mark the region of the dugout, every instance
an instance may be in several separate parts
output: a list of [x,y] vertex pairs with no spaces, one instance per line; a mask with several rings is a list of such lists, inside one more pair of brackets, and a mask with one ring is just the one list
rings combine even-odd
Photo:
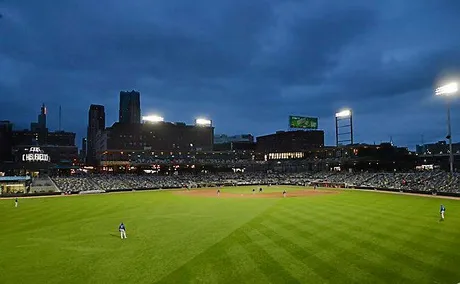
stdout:
[[30,192],[31,178],[27,176],[2,176],[4,177],[0,177],[0,195],[9,195],[26,194]]

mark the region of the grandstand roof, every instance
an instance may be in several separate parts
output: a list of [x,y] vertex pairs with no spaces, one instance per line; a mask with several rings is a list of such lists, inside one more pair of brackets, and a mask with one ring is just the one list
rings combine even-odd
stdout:
[[4,177],[0,177],[0,182],[11,181],[24,181],[32,179],[28,176],[2,176]]

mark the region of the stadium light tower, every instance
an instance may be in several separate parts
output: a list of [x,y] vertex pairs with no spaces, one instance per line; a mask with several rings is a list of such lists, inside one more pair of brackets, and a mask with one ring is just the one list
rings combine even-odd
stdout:
[[437,88],[435,91],[436,96],[443,96],[447,97],[447,123],[448,133],[446,138],[449,140],[449,151],[450,153],[449,158],[450,170],[451,176],[453,176],[454,168],[454,157],[452,147],[451,121],[450,108],[451,110],[450,101],[450,97],[454,95],[458,92],[458,84],[457,82],[453,82]]
[[[354,142],[353,139],[353,115],[351,110],[349,109],[345,109],[335,114],[336,136],[336,145],[337,147],[343,143],[344,142],[349,142],[352,146]],[[348,132],[341,132],[340,130],[344,128],[348,128]],[[341,125],[340,121],[346,121],[345,125]],[[347,138],[341,140],[340,137],[346,135]]]
[[150,115],[148,116],[143,116],[142,119],[145,123],[146,122],[152,123],[163,122],[164,120],[164,118],[160,116],[154,115]]
[[204,118],[198,118],[195,120],[195,124],[198,126],[206,126],[208,127],[212,126],[212,121],[208,119]]

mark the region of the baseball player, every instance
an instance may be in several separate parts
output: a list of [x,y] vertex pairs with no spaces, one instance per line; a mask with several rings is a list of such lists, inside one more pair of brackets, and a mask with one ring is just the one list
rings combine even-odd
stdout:
[[254,190],[253,188],[252,193],[255,194],[255,189]]
[[263,190],[260,186],[259,191],[260,194]]
[[441,220],[442,221],[443,221],[445,217],[445,213],[446,209],[444,205],[441,204],[440,210]]
[[124,222],[122,222],[119,227],[120,235],[121,235],[121,239],[125,239],[127,238],[126,233],[126,229],[124,224],[122,223]]
[[219,198],[220,194],[220,189],[218,189],[217,191],[217,195]]
[[15,206],[17,209],[18,205],[18,198],[15,198]]
[[285,189],[283,192],[283,197],[285,198],[287,195],[287,193]]

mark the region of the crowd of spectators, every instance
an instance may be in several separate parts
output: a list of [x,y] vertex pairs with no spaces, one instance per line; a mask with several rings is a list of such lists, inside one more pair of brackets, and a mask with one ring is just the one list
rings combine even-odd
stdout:
[[61,192],[69,192],[99,190],[100,188],[99,189],[95,183],[90,179],[85,176],[72,176],[68,177],[56,177],[52,178],[52,179]]
[[354,173],[347,173],[337,172],[328,174],[324,181],[332,183],[341,183],[348,187],[370,187],[378,189],[388,189],[412,191],[443,192],[460,192],[460,174],[456,173],[450,178],[450,174],[442,171],[418,171],[420,172],[400,173],[370,173],[366,172]]
[[145,189],[187,188],[206,187],[221,185],[233,185],[286,184],[296,185],[321,184],[328,186],[338,185],[342,187],[366,187],[378,189],[387,189],[411,191],[444,192],[453,192],[460,193],[460,174],[455,174],[452,178],[448,173],[440,171],[433,171],[402,173],[375,173],[361,172],[357,173],[343,172],[330,172],[304,173],[251,172],[239,172],[188,174],[159,175],[155,174],[142,175],[128,174],[99,174],[64,177],[57,177],[53,179],[58,188],[64,192],[70,191],[74,192],[96,190],[112,191],[116,190]]
[[198,159],[193,159],[175,158],[177,159],[170,158],[170,159],[150,157],[137,157],[130,160],[131,163],[135,165],[149,164],[166,165],[177,164],[181,165],[186,164],[200,164],[211,165],[218,168],[221,167],[227,167],[231,166],[235,167],[240,166],[247,166],[255,164],[265,164],[265,161],[259,161],[247,159],[216,159],[218,158],[212,159],[204,159],[196,158]]

